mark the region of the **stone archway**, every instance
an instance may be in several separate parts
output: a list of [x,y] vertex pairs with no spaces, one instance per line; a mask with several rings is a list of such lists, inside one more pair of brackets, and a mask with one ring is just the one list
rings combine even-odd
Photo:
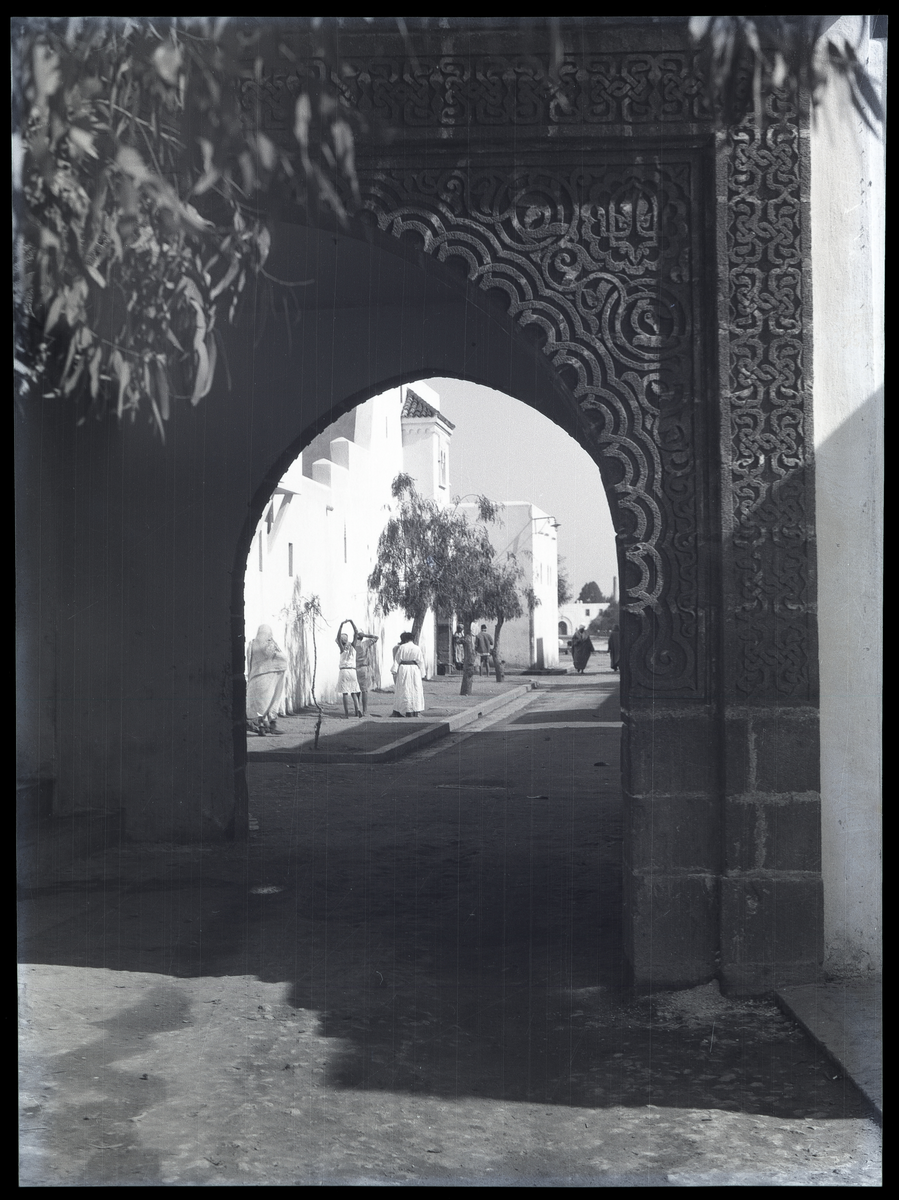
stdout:
[[[715,384],[705,347],[711,325],[704,292],[706,247],[702,233],[709,196],[700,153],[690,147],[662,159],[647,149],[608,150],[591,169],[556,152],[551,163],[519,151],[506,162],[361,173],[363,205],[383,231],[418,241],[425,252],[445,261],[460,259],[476,286],[504,294],[510,317],[534,339],[575,400],[583,421],[580,439],[602,469],[619,543],[624,648],[622,673],[623,773],[629,807],[626,900],[631,962],[652,977],[680,983],[715,974],[719,935],[715,896],[721,871],[720,765],[715,755],[719,716],[713,699],[717,606],[711,591],[712,565],[698,548],[711,542],[709,428]],[[651,832],[664,808],[668,845],[662,850]],[[704,831],[699,839],[686,831],[694,822]]]
[[[626,854],[629,952],[638,979],[683,984],[718,973],[737,990],[813,976],[821,957],[816,653],[811,456],[807,441],[808,261],[804,130],[779,96],[770,97],[764,130],[750,120],[723,133],[714,130],[678,31],[614,28],[614,20],[581,31],[552,85],[547,62],[489,31],[468,36],[464,53],[448,53],[440,37],[426,35],[414,66],[400,47],[347,38],[343,85],[360,111],[385,117],[404,132],[399,150],[360,146],[361,208],[378,229],[462,270],[473,285],[503,297],[509,317],[537,344],[576,407],[577,436],[600,465],[619,537],[623,627],[624,774],[630,814]],[[288,96],[276,74],[265,93],[271,133],[277,134]]]
[[[574,28],[554,83],[547,57],[513,29],[484,27],[459,40],[423,32],[413,61],[400,38],[362,29],[343,40],[346,95],[369,118],[381,113],[403,135],[388,144],[362,138],[357,148],[363,213],[353,231],[295,229],[286,253],[320,279],[351,286],[310,298],[301,323],[262,330],[251,319],[229,339],[233,387],[218,387],[199,408],[181,412],[164,449],[149,428],[75,427],[49,403],[25,422],[20,456],[24,490],[41,508],[41,531],[27,552],[37,596],[26,633],[40,649],[34,709],[37,769],[53,774],[56,812],[123,810],[129,835],[162,841],[224,838],[239,823],[242,765],[233,731],[235,676],[243,661],[230,601],[240,531],[252,527],[293,446],[374,390],[404,378],[462,374],[532,403],[574,435],[600,466],[618,534],[624,641],[627,949],[638,984],[692,984],[714,976],[742,992],[813,978],[821,956],[817,679],[812,458],[808,434],[810,313],[805,130],[776,96],[769,99],[768,126],[713,130],[678,22],[634,23],[610,18]],[[263,80],[263,125],[275,138],[291,128],[290,78],[274,67]],[[303,48],[299,70],[320,70]]]

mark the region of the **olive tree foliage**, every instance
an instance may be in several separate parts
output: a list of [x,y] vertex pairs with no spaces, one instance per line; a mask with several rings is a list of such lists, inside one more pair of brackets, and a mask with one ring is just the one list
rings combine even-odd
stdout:
[[13,182],[16,382],[21,404],[40,397],[71,400],[83,421],[88,414],[148,415],[160,432],[177,403],[196,404],[210,391],[220,356],[221,323],[232,320],[249,276],[263,270],[271,239],[260,204],[280,194],[299,204],[322,203],[343,217],[341,190],[352,195],[354,134],[359,121],[341,100],[334,30],[317,18],[295,18],[311,30],[317,53],[333,68],[317,80],[297,74],[293,151],[278,148],[259,128],[256,93],[264,62],[294,57],[269,23],[218,18],[14,18],[13,23]]
[[494,555],[485,524],[497,521],[499,507],[481,495],[478,499],[478,520],[471,523],[459,509],[457,504],[444,508],[419,493],[411,476],[402,472],[392,481],[391,492],[397,506],[380,535],[375,564],[367,585],[377,597],[377,611],[383,615],[399,609],[411,621],[413,640],[417,642],[429,608],[458,613],[463,618],[470,611],[477,616],[484,575]]

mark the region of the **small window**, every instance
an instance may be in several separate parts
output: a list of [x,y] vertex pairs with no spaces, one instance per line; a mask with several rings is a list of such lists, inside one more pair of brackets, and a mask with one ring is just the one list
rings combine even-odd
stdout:
[[591,613],[589,608],[588,607],[585,611],[585,613],[586,617],[590,617]]
[[293,544],[288,542],[288,574],[291,578],[294,574],[293,551]]

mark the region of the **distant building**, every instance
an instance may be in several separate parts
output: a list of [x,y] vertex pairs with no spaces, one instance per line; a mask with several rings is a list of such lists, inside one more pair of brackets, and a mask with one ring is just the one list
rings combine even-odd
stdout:
[[[558,561],[557,528],[554,518],[526,501],[505,501],[500,506],[500,523],[488,527],[490,541],[500,558],[512,552],[523,572],[522,589],[531,588],[538,602],[533,611],[504,624],[501,636],[501,656],[509,667],[550,667],[558,665]],[[477,510],[474,504],[464,504],[459,507],[472,519]],[[494,626],[484,617],[492,634]]]
[[558,614],[558,634],[560,646],[560,652],[564,653],[567,648],[566,642],[581,625],[588,627],[597,617],[601,616],[609,609],[610,601],[604,601],[597,603],[587,603],[573,602],[560,606]]

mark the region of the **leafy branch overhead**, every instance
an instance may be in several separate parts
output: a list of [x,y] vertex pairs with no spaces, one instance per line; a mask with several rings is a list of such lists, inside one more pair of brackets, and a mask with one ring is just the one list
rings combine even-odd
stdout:
[[852,107],[872,131],[884,121],[884,111],[875,88],[850,39],[826,36],[829,17],[819,15],[775,16],[718,15],[689,17],[689,32],[697,48],[700,66],[705,76],[716,116],[726,123],[735,123],[751,110],[759,124],[765,123],[765,97],[784,93],[798,112],[818,105],[826,86],[835,78],[845,81]]
[[[161,433],[176,403],[195,405],[210,392],[222,354],[222,326],[233,319],[250,276],[266,279],[264,267],[271,243],[264,216],[284,204],[311,209],[319,205],[344,218],[344,196],[356,196],[354,152],[363,117],[345,98],[338,18],[20,18],[12,20],[15,357],[17,390],[22,401],[65,399],[75,404],[80,415],[149,413]],[[816,102],[826,81],[843,78],[854,108],[870,125],[884,118],[876,91],[851,42],[827,37],[824,17],[719,16],[686,18],[718,115],[735,120],[783,90]],[[293,139],[279,146],[261,131],[261,93],[275,63],[286,69],[293,102]],[[552,17],[538,34],[541,53],[556,74],[566,52],[563,22]],[[406,18],[364,18],[389,22],[402,37],[413,70],[419,71]]]
[[[273,46],[266,22],[236,27],[226,18],[18,18],[11,30],[19,109],[13,116],[16,303],[15,351],[20,396],[73,399],[87,412],[130,414],[148,406],[161,432],[175,402],[199,403],[214,381],[222,321],[232,320],[249,274],[262,268],[269,250],[269,232],[259,214],[259,195],[283,193],[300,203],[323,201],[342,216],[338,181],[353,178],[351,119],[330,79],[300,82],[296,104],[296,152],[292,157],[260,131],[252,109],[264,62],[287,47]],[[327,63],[333,55],[322,26],[318,50]]]

